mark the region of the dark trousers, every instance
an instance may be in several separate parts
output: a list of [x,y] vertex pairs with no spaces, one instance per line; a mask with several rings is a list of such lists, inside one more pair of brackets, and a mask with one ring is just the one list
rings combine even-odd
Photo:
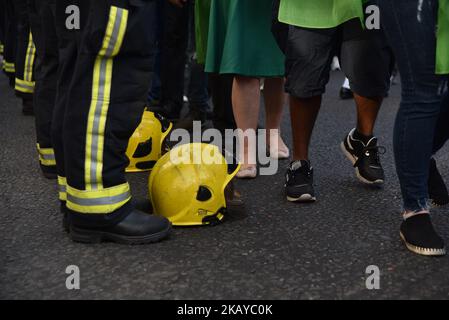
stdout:
[[212,94],[212,99],[214,108],[213,113],[213,123],[215,128],[223,132],[226,129],[235,129],[236,125],[233,113],[232,102],[232,88],[234,76],[229,74],[209,74],[209,84],[210,90]]
[[0,54],[3,54],[4,46],[5,28],[5,9],[4,0],[0,0]]
[[[183,8],[179,8],[169,3],[165,3],[163,8],[164,18],[160,46],[160,57],[161,105],[169,108],[171,113],[179,113],[183,107],[184,84],[188,82],[187,91],[187,96],[189,100],[190,109],[194,109],[203,112],[208,112],[208,102],[209,98],[207,88],[207,77],[202,66],[198,65],[193,57],[195,50],[194,13],[194,1],[190,0]],[[186,68],[186,64],[188,64],[188,78],[185,80]]]
[[36,48],[35,75],[34,107],[37,143],[40,164],[48,170],[53,170],[56,164],[54,152],[51,140],[51,128],[53,112],[55,104],[57,84],[58,56],[58,40],[56,35],[55,18],[56,0],[28,0],[29,17],[34,43]]
[[4,8],[4,22],[5,26],[4,28],[5,32],[4,39],[4,51],[3,55],[4,59],[3,64],[3,70],[10,80],[10,85],[14,88],[15,62],[17,39],[17,22],[16,13],[14,9],[14,4],[13,0],[2,0]]
[[164,15],[163,28],[160,46],[160,61],[161,65],[160,69],[161,91],[161,105],[169,105],[178,112],[182,109],[183,102],[184,82],[184,75],[187,56],[189,16],[189,10],[190,2],[183,8],[179,8],[171,4],[166,1],[163,11]]
[[34,67],[36,56],[36,49],[33,41],[33,37],[31,31],[28,10],[27,0],[14,0],[14,8],[16,13],[17,23],[17,43],[15,59],[15,86],[16,94],[24,99],[31,100],[34,92],[35,81],[34,80]]
[[[125,177],[125,169],[129,163],[125,153],[129,139],[139,123],[145,106],[153,62],[154,35],[150,32],[145,32],[148,21],[154,18],[154,1],[102,0],[90,1],[87,19],[80,32],[70,32],[61,25],[65,16],[58,8],[65,5],[64,1],[57,0],[57,28],[61,34],[60,54],[61,66],[60,78],[75,64],[66,96],[61,98],[58,90],[57,107],[54,114],[53,138],[62,137],[58,144],[53,140],[61,186],[66,188],[66,204],[77,224],[100,225],[115,223],[132,211],[130,189]],[[59,153],[64,162],[59,162]],[[60,105],[59,99],[63,99],[64,103]]]

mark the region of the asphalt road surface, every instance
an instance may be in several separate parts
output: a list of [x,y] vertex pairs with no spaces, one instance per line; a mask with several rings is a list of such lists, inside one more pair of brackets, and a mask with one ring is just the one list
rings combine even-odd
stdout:
[[[243,194],[246,210],[231,212],[228,222],[216,227],[175,229],[170,239],[157,244],[141,246],[126,246],[109,243],[90,245],[73,243],[62,229],[55,183],[44,179],[40,174],[35,147],[34,118],[22,116],[20,103],[8,86],[5,75],[0,76],[0,299],[260,299],[370,299],[449,298],[449,256],[440,258],[426,258],[409,253],[399,240],[400,208],[400,194],[394,168],[392,149],[392,128],[399,101],[400,85],[393,86],[390,96],[385,102],[378,121],[377,134],[388,151],[382,158],[388,180],[383,189],[371,189],[362,185],[355,179],[352,167],[339,150],[339,142],[354,125],[355,117],[353,101],[339,101],[338,90],[343,78],[341,73],[333,72],[313,139],[312,155],[318,196],[318,203],[307,205],[287,203],[283,193],[284,160],[277,175],[260,177],[253,181],[238,181],[237,185]],[[433,218],[438,230],[449,244],[449,208],[433,210]],[[80,290],[67,290],[65,268],[74,264],[80,269]],[[129,175],[134,195],[146,197],[147,174]],[[372,264],[380,269],[380,290],[368,290],[365,283],[367,277],[366,270]],[[446,147],[438,157],[441,170],[449,183],[449,153]],[[284,119],[284,137],[292,145],[287,110]]]

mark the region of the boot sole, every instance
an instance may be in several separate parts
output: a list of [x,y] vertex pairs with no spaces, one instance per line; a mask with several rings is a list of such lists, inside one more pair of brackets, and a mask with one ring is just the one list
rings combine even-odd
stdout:
[[[374,181],[370,181],[363,177],[360,173],[358,168],[354,167],[355,169],[356,176],[358,180],[365,184],[375,186],[379,186],[384,184],[384,180],[380,179]],[[352,165],[354,166],[355,164],[357,160],[352,154],[348,152],[344,144],[344,142],[341,142],[340,147],[343,153],[347,158],[347,159],[351,161]]]
[[144,236],[124,236],[106,232],[96,231],[81,229],[71,226],[70,229],[70,237],[74,242],[87,243],[116,242],[120,244],[133,245],[146,244],[158,242],[168,237],[172,228],[170,223],[169,227],[164,230],[157,233]]
[[407,242],[401,231],[400,234],[401,239],[404,243],[408,250],[409,250],[417,254],[427,256],[442,256],[446,255],[446,251],[445,248],[441,249],[431,249],[419,247],[411,244]]

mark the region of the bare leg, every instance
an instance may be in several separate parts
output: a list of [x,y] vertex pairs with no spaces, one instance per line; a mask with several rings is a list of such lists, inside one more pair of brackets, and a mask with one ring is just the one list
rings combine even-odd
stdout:
[[357,107],[357,131],[363,135],[368,137],[373,135],[375,123],[382,103],[383,99],[382,97],[374,97],[370,98],[362,97],[354,93],[354,97]]
[[[257,78],[246,77],[237,75],[234,79],[232,93],[232,100],[234,116],[236,121],[237,127],[245,132],[246,130],[250,129],[255,131],[257,128],[260,104],[260,80]],[[256,146],[248,145],[248,141],[245,139],[241,156],[243,162],[241,170],[244,170],[249,167],[255,167],[255,163],[254,158],[255,154],[251,155],[252,151],[255,153]]]
[[318,96],[309,98],[298,98],[291,96],[290,99],[290,108],[294,147],[293,160],[308,160],[309,156],[308,152],[311,138],[315,122],[320,109],[322,97]]
[[[289,151],[280,134],[280,125],[285,104],[286,96],[284,92],[284,78],[265,78],[264,93],[264,97],[266,113],[266,143],[269,149],[271,156],[275,158],[289,158]],[[272,130],[277,130],[277,132],[272,132]]]

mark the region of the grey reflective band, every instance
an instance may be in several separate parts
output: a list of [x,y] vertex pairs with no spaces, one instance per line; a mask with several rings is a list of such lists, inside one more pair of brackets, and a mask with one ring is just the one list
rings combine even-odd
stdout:
[[110,41],[106,50],[105,57],[100,61],[99,84],[97,101],[95,108],[92,132],[91,154],[91,158],[90,175],[92,181],[91,185],[93,190],[98,189],[98,181],[96,181],[97,173],[97,165],[99,161],[97,152],[98,148],[98,142],[100,134],[99,129],[102,110],[102,106],[104,102],[105,97],[106,75],[106,63],[108,58],[112,57],[113,51],[118,41],[118,36],[123,17],[123,9],[117,9],[116,17]]
[[67,193],[66,192],[66,186],[64,185],[59,184],[58,187],[59,185],[59,192]]
[[23,88],[24,89],[33,90],[34,88],[34,86],[32,86],[21,83],[16,82],[15,85],[17,87]]
[[44,154],[40,153],[40,157],[41,156],[43,160],[55,160],[55,155],[53,154]]
[[124,193],[116,196],[97,198],[88,199],[80,198],[74,196],[69,193],[68,195],[67,193],[67,201],[80,206],[91,206],[112,205],[117,204],[121,202],[126,200],[131,197],[131,195],[130,191],[128,191]]

